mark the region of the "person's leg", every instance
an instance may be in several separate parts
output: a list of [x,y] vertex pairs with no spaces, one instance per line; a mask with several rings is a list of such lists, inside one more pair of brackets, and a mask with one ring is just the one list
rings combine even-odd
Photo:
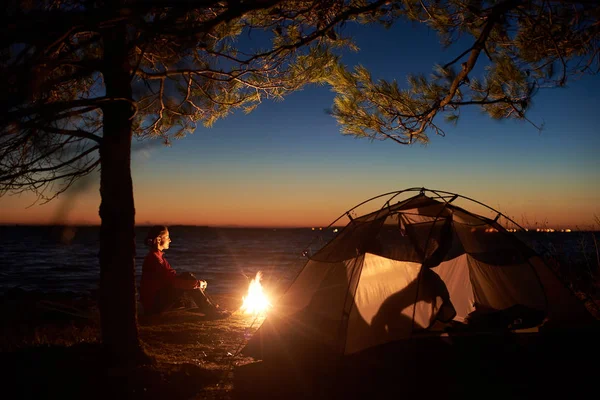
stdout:
[[171,310],[174,306],[180,302],[184,291],[170,287],[165,287],[159,291],[155,298],[154,304],[152,310],[150,310],[150,314],[157,314]]
[[188,295],[190,295],[198,307],[200,312],[207,315],[212,316],[224,316],[229,315],[229,313],[220,309],[218,305],[213,303],[206,295],[203,290],[199,289],[194,289],[192,290],[186,291]]
[[216,310],[218,307],[210,301],[202,289],[195,289],[186,291],[189,296],[193,299],[196,304],[200,309],[209,311],[212,310]]

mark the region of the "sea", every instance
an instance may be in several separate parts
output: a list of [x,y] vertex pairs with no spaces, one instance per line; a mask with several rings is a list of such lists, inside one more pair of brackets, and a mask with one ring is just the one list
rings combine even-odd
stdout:
[[[260,271],[264,287],[274,290],[284,290],[294,279],[312,254],[337,235],[341,228],[228,228],[185,226],[170,226],[169,230],[172,242],[165,255],[173,268],[180,272],[187,271],[208,282],[208,294],[243,292]],[[99,228],[91,226],[74,227],[5,225],[0,227],[0,294],[13,289],[47,292],[70,292],[78,294],[93,294],[98,288],[99,277],[98,244]],[[598,268],[596,246],[600,245],[600,236],[598,232],[564,232],[543,233],[529,231],[516,234],[538,252],[547,255],[557,255]],[[143,259],[149,250],[142,244],[148,227],[137,227],[136,232],[136,279],[139,286]]]
[[[189,226],[170,226],[169,231],[172,242],[169,249],[165,251],[165,257],[177,272],[191,272],[198,278],[208,281],[208,293],[229,293],[244,290],[260,271],[262,284],[275,290],[283,289],[290,284],[308,260],[307,256],[313,253],[335,235],[334,229],[312,228],[224,228]],[[18,288],[26,291],[92,293],[98,289],[100,272],[98,256],[99,250],[99,226],[19,226],[0,226],[0,294]],[[136,281],[139,287],[143,260],[149,250],[143,243],[148,227],[136,227]]]

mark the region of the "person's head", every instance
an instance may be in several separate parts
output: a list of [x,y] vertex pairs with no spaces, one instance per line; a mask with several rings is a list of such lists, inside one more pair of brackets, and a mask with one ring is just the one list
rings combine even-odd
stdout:
[[156,225],[149,229],[145,241],[146,245],[156,250],[161,250],[168,249],[171,241],[169,234],[168,228],[166,226]]

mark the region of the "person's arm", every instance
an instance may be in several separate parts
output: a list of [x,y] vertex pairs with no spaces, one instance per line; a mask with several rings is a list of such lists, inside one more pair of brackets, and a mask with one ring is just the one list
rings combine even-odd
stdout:
[[163,266],[165,277],[173,287],[186,290],[192,289],[196,288],[198,284],[198,280],[188,279],[183,279],[177,276],[176,272],[170,265],[167,260],[163,258]]

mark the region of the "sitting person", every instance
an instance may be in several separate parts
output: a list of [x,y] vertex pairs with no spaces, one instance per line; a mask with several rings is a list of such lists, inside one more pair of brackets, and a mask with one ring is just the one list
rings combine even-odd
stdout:
[[220,310],[218,305],[212,303],[204,292],[207,285],[206,281],[197,279],[193,274],[189,273],[178,274],[164,257],[163,251],[168,249],[171,241],[167,226],[154,226],[148,232],[145,242],[151,249],[145,258],[143,264],[140,288],[140,300],[144,308],[145,314],[158,314],[171,309],[175,305],[190,298],[202,313],[210,317],[222,318],[229,316],[229,312]]

